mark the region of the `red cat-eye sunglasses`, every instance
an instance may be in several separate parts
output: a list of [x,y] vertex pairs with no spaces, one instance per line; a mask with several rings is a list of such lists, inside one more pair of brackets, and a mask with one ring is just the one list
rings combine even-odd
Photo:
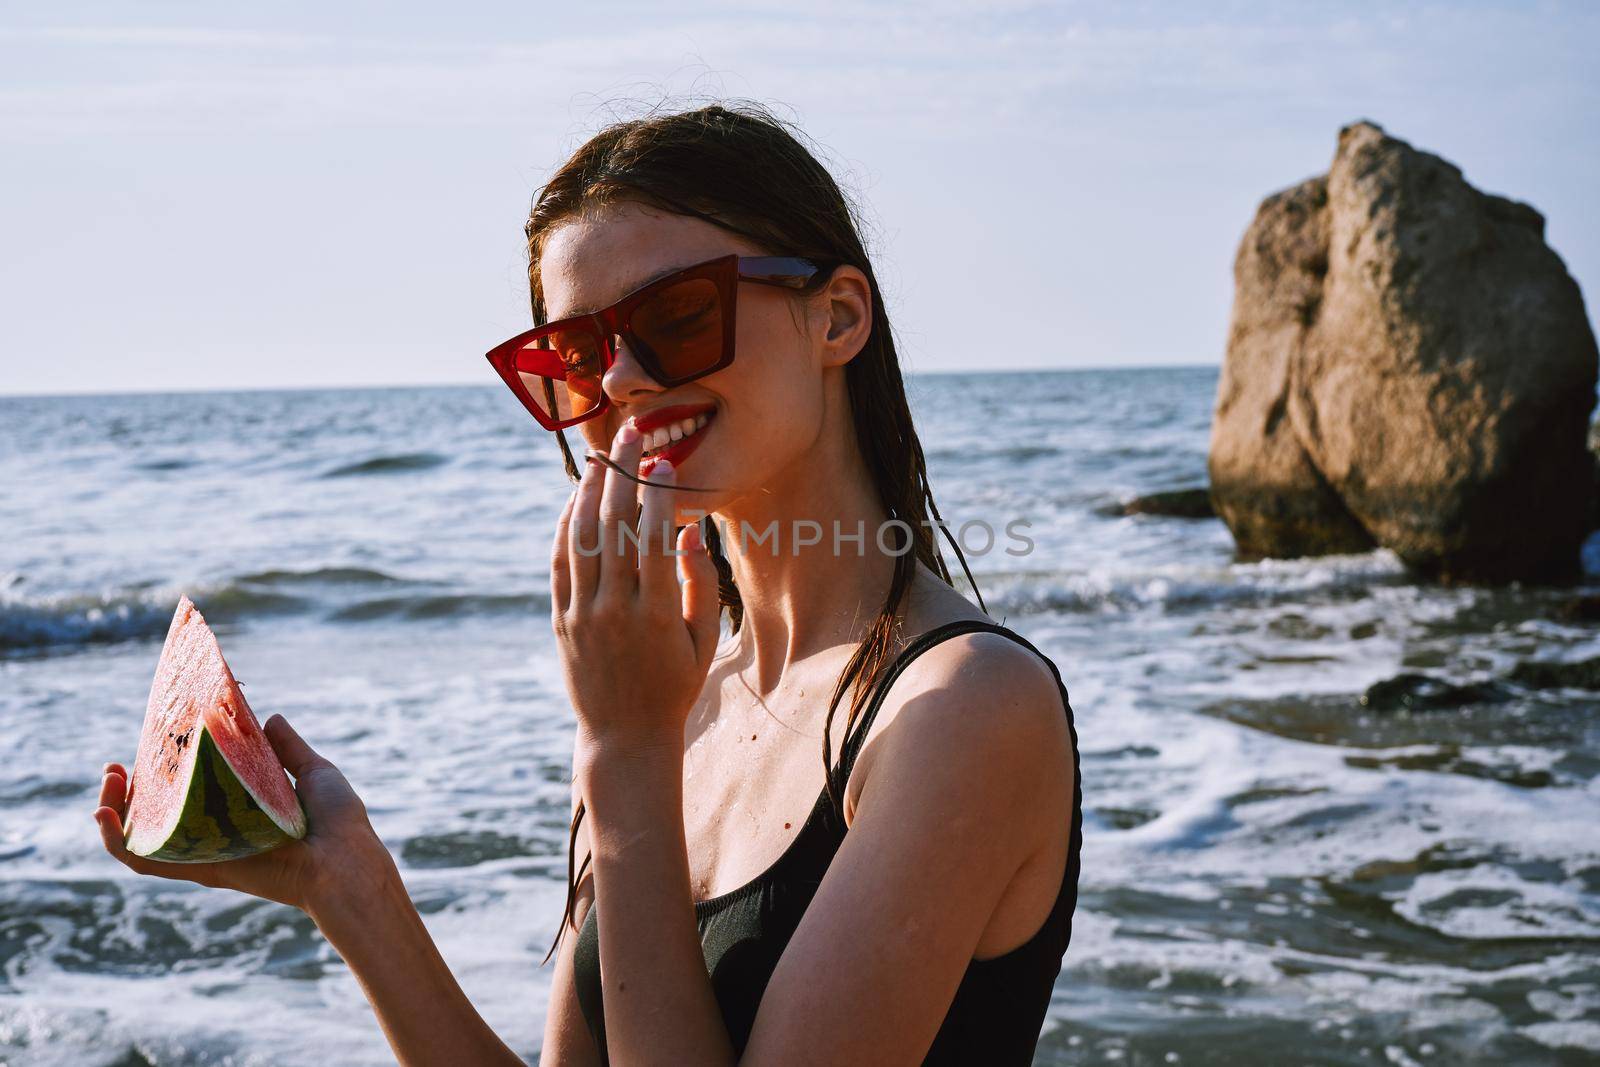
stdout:
[[669,387],[684,384],[730,365],[734,360],[738,282],[802,289],[822,268],[816,261],[795,257],[753,257],[731,254],[683,268],[634,290],[607,308],[541,325],[507,340],[486,353],[488,361],[542,427],[554,431],[597,417],[610,407],[601,380],[615,360],[614,338],[621,337],[646,373],[659,384]]

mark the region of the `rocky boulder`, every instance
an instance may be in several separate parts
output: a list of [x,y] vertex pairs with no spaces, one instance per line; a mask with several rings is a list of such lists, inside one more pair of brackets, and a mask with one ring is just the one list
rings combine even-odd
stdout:
[[1327,179],[1315,178],[1264,200],[1238,251],[1234,268],[1236,291],[1209,452],[1212,505],[1231,529],[1241,554],[1247,557],[1295,556],[1368,550],[1376,545],[1313,466],[1287,417],[1292,374],[1303,336],[1314,319],[1327,271]]
[[1473,189],[1454,165],[1388,136],[1376,125],[1361,122],[1342,129],[1331,171],[1266,199],[1244,237],[1235,260],[1236,294],[1212,433],[1210,467],[1213,500],[1246,556],[1290,556],[1388,547],[1421,573],[1451,581],[1562,581],[1577,574],[1594,473],[1586,443],[1600,359],[1578,287],[1543,237],[1543,218],[1531,207]]

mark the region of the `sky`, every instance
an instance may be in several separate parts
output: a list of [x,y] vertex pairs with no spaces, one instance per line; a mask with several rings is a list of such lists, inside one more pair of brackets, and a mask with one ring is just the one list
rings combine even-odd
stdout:
[[585,138],[616,117],[731,98],[761,100],[800,124],[865,212],[867,239],[910,372],[1219,363],[1224,349],[1236,246],[1262,197],[1327,169],[1340,126],[1363,117],[1457,164],[1476,187],[1530,202],[1548,217],[1547,238],[1593,302],[1599,281],[1600,3],[1258,3],[786,2],[593,4],[489,3],[0,3],[0,394],[495,382],[483,352],[530,324],[522,227],[534,191]]

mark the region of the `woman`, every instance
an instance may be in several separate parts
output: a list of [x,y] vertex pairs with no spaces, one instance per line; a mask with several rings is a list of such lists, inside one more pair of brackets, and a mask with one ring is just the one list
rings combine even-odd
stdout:
[[[932,530],[938,524],[881,297],[850,208],[827,172],[782,123],[757,107],[710,107],[613,125],[585,144],[540,191],[527,227],[534,320],[541,325],[490,352],[490,361],[540,425],[557,432],[570,474],[580,476],[562,429],[577,426],[588,446],[578,484],[554,531],[552,574],[553,625],[577,722],[568,906],[556,963],[541,1063],[1028,1063],[1070,933],[1082,841],[1077,749],[1067,694],[1053,665],[952,587]],[[135,870],[239,889],[304,908],[360,980],[399,1059],[406,1063],[492,1063],[517,1061],[464,1000],[343,776],[275,716],[267,732],[295,778],[314,832],[304,841],[242,862],[176,869],[129,856],[121,846],[121,767],[109,766],[97,815],[108,850]]]

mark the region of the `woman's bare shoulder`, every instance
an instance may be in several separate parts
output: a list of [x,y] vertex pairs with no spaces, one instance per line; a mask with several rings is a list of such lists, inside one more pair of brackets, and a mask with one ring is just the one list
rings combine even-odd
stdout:
[[[1018,777],[1052,787],[1072,776],[1072,741],[1060,686],[1048,662],[1013,638],[991,631],[974,631],[945,638],[923,652],[904,669],[889,688],[867,734],[847,791],[847,812],[875,776],[892,764],[912,770],[933,761],[957,761],[981,779]],[[970,614],[955,614],[937,624],[917,628],[917,634],[960,619],[993,620],[974,608]]]
[[[1005,716],[1009,729],[1027,728],[1029,718],[1038,718],[1038,724],[1063,725],[1063,708],[1056,676],[1049,663],[1038,653],[1010,637],[990,631],[976,631],[945,638],[918,656],[903,672],[889,691],[874,727],[903,707],[910,693],[938,689],[944,698],[936,703],[946,708],[970,707],[974,700],[1008,698],[1008,704],[1035,709],[1018,722],[1015,715]],[[902,649],[918,636],[952,624],[967,621],[1003,625],[957,590],[923,567],[907,606],[902,627]],[[1003,726],[998,720],[990,726]]]

